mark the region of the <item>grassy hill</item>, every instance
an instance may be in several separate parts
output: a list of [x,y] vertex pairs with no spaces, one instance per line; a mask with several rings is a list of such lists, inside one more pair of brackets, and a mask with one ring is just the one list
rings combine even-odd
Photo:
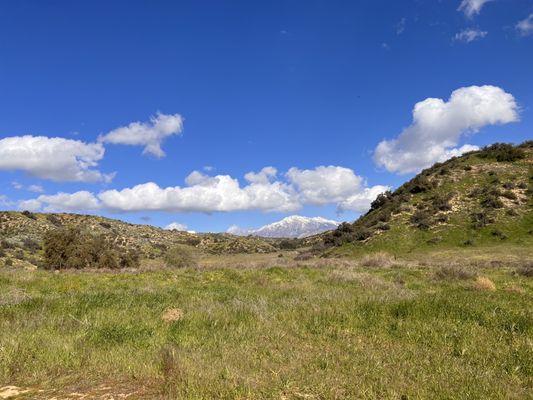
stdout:
[[510,245],[533,248],[533,142],[529,141],[517,146],[497,144],[439,163],[425,170],[393,192],[389,192],[379,196],[373,203],[370,211],[353,223],[344,223],[336,230],[325,234],[320,237],[326,245],[334,248],[330,253],[356,254],[370,251],[383,250],[396,254],[400,254],[442,248],[475,247]]
[[143,259],[154,259],[162,257],[168,249],[176,245],[185,245],[203,252],[213,254],[266,253],[278,251],[283,241],[272,239],[264,239],[253,237],[242,237],[226,234],[219,234],[211,233],[199,234],[170,230],[165,230],[154,226],[133,224],[117,220],[91,215],[68,214],[62,213],[36,213],[7,211],[0,213],[0,267],[7,263],[16,266],[40,265],[43,236],[51,230],[73,227],[79,228],[96,235],[102,235],[116,247],[136,251]]

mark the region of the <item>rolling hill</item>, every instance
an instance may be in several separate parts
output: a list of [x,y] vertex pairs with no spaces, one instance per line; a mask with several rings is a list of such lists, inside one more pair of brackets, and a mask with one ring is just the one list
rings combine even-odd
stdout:
[[506,243],[528,246],[533,250],[533,140],[517,146],[498,143],[434,165],[420,173],[393,192],[384,193],[373,202],[370,210],[355,222],[341,224],[336,230],[320,235],[320,239],[324,245],[335,248],[329,252],[353,254],[366,251],[383,250],[394,253],[406,253],[423,249],[495,245]]

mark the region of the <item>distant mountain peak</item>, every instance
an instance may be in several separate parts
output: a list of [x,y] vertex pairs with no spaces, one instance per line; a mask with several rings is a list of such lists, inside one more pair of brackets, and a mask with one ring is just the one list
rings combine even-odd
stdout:
[[281,220],[261,227],[256,229],[244,229],[234,225],[228,229],[228,233],[242,236],[251,235],[263,237],[278,238],[284,237],[289,238],[302,238],[310,236],[334,229],[339,225],[339,222],[321,217],[308,217],[297,215],[293,215],[284,218]]

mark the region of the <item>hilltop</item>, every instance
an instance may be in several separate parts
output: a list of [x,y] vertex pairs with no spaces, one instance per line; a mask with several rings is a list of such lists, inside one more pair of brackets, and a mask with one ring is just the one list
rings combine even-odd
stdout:
[[353,223],[343,223],[336,230],[324,234],[314,240],[334,248],[333,253],[355,254],[368,251],[383,250],[398,254],[427,249],[493,245],[508,243],[533,247],[533,140],[517,146],[497,143],[478,151],[473,151],[434,165],[420,173],[393,192],[383,193],[373,202],[369,211]]

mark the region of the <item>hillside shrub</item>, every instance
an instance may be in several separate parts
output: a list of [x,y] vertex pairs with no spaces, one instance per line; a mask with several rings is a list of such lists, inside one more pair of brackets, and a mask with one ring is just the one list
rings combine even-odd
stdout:
[[41,249],[41,245],[36,241],[30,238],[24,238],[22,242],[23,245],[25,249],[33,253]]
[[508,199],[512,200],[516,200],[517,198],[516,194],[513,192],[509,190],[502,192],[502,196]]
[[428,230],[431,225],[431,215],[426,211],[422,210],[418,210],[411,216],[410,221],[413,225],[419,229],[424,230]]
[[496,237],[502,240],[503,240],[507,239],[507,235],[506,235],[501,231],[497,229],[495,229],[491,231],[491,235]]
[[37,219],[35,215],[31,212],[26,210],[22,212],[22,215],[26,216],[28,218],[35,220]]
[[521,148],[513,146],[514,145],[503,143],[496,143],[489,146],[485,147],[478,153],[478,157],[483,158],[488,158],[495,159],[499,162],[510,162],[522,159],[525,157],[525,152]]
[[291,239],[282,239],[284,240],[280,240],[278,244],[278,248],[284,250],[293,250],[299,247],[300,243],[300,241],[299,240]]
[[15,247],[12,243],[5,239],[3,239],[0,243],[0,247],[4,249],[10,249]]
[[489,224],[493,222],[493,221],[486,212],[480,211],[482,212],[474,212],[470,215],[473,228],[477,229],[480,228],[484,227]]
[[58,227],[60,227],[62,224],[61,220],[55,215],[51,214],[47,214],[46,217],[47,220],[55,226]]
[[434,211],[446,211],[451,210],[450,199],[451,201],[452,195],[453,194],[436,194],[430,199],[431,201],[432,207]]
[[194,252],[189,247],[181,245],[175,245],[167,250],[164,257],[164,261],[168,267],[178,268],[193,267],[197,267],[197,258]]
[[486,196],[482,197],[480,203],[483,207],[496,209],[501,208],[505,205],[503,203],[497,196],[491,195],[484,195]]
[[8,258],[4,261],[4,266],[6,267],[10,267],[14,264],[13,263],[12,259]]
[[61,229],[51,230],[45,234],[43,241],[44,252],[43,261],[44,268],[49,269],[64,269],[71,268],[75,269],[92,268],[108,268],[113,269],[131,267],[137,267],[139,263],[139,259],[135,252],[122,249],[112,245],[108,239],[103,235],[93,235],[78,228]]

